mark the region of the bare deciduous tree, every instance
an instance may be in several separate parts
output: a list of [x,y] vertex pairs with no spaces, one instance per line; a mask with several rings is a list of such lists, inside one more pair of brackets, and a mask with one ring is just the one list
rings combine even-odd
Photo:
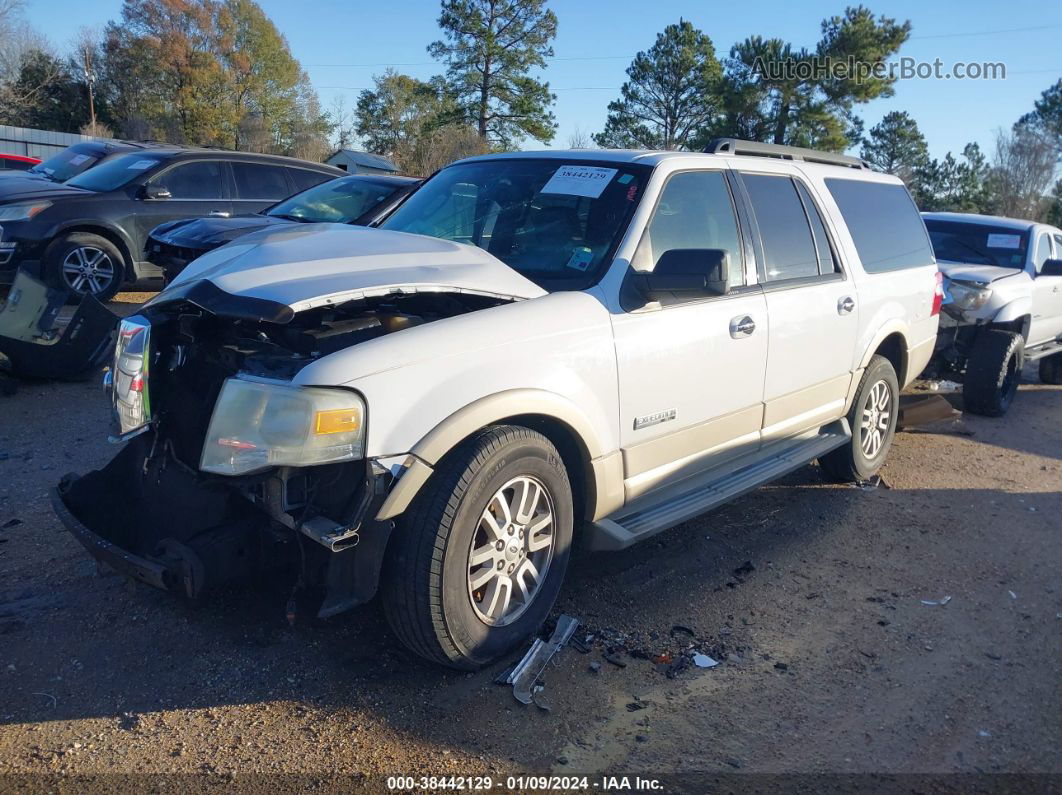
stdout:
[[997,212],[1002,215],[1018,218],[1038,219],[1045,212],[1048,201],[1046,194],[1052,183],[1058,154],[1055,142],[1041,131],[1019,122],[1011,131],[997,131],[992,176]]
[[573,149],[588,149],[595,148],[591,135],[577,126],[568,137],[568,148]]

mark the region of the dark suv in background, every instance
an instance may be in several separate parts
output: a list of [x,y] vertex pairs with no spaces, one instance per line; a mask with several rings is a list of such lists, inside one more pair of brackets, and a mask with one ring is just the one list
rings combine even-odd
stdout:
[[111,298],[124,284],[136,282],[163,283],[160,268],[142,260],[147,234],[161,223],[182,218],[207,215],[223,217],[259,211],[293,193],[346,173],[331,166],[278,156],[205,149],[158,146],[133,150],[107,160],[59,185],[46,180],[19,180],[19,189],[6,190],[0,199],[0,284],[10,283],[20,268],[54,286],[76,294],[91,294],[101,301]]

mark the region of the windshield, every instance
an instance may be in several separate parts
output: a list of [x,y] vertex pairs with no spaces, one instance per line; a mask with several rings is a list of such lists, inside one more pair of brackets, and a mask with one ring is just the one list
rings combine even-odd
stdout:
[[98,192],[111,191],[123,186],[146,171],[160,164],[165,158],[164,156],[148,155],[141,153],[131,153],[110,160],[69,180],[68,185]]
[[66,149],[29,169],[30,173],[41,174],[57,182],[63,182],[89,169],[99,161],[103,154],[88,147],[76,145]]
[[448,166],[429,180],[380,226],[385,229],[427,235],[481,247],[547,290],[581,289],[594,283],[626,228],[651,170],[649,166],[618,163],[526,158],[489,160]]
[[323,183],[278,203],[267,211],[266,215],[307,222],[351,223],[380,205],[395,191],[396,186],[373,183],[362,177],[352,176],[337,179]]
[[1008,227],[1000,227],[978,223],[970,223],[924,219],[937,260],[1018,268],[1022,268],[1025,262],[1028,243],[1028,232]]

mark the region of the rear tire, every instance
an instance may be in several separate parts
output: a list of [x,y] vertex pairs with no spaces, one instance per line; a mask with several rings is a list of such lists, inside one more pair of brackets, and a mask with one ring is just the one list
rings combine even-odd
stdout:
[[847,418],[852,431],[852,439],[844,445],[821,457],[818,462],[826,475],[835,482],[849,482],[865,480],[877,473],[883,465],[892,442],[897,424],[899,389],[897,375],[891,362],[883,356],[875,354],[864,372]]
[[1039,363],[1039,378],[1042,383],[1053,385],[1062,385],[1062,353],[1056,353],[1041,359]]
[[476,433],[445,457],[396,527],[385,561],[381,600],[388,623],[404,645],[428,660],[453,668],[473,670],[488,664],[510,651],[540,627],[553,605],[562,584],[570,552],[574,512],[570,484],[561,457],[551,442],[539,433],[520,426],[495,426]]
[[44,270],[47,280],[54,288],[64,290],[74,299],[90,294],[102,303],[110,300],[120,289],[126,276],[126,267],[122,254],[112,242],[98,235],[85,232],[74,232],[60,237],[49,246],[44,256]]
[[1019,383],[1024,350],[1024,340],[1020,334],[1001,330],[984,330],[979,334],[967,359],[963,388],[963,398],[964,410],[983,416],[996,417],[1004,415],[1013,401]]

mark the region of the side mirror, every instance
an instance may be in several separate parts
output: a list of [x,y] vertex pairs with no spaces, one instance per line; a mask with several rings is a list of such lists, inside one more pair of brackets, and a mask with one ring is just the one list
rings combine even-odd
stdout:
[[729,258],[728,251],[720,249],[671,249],[662,254],[653,271],[641,274],[643,291],[649,298],[655,298],[662,293],[698,293],[704,295],[724,295],[728,292]]
[[1040,276],[1062,276],[1062,259],[1048,259],[1043,264],[1038,274]]
[[149,200],[166,200],[172,198],[170,190],[163,185],[157,184],[147,184],[141,190],[141,198]]

